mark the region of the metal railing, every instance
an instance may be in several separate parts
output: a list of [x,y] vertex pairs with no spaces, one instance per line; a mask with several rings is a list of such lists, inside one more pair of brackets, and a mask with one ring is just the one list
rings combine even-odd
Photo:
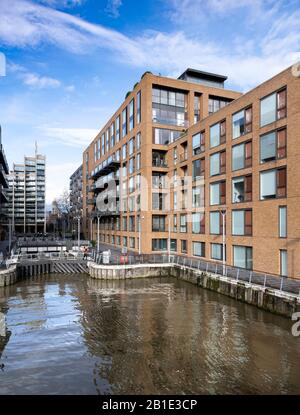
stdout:
[[[269,288],[278,290],[284,292],[296,294],[300,297],[300,280],[286,277],[281,277],[279,276],[231,266],[225,266],[224,268],[222,263],[202,260],[185,256],[162,254],[144,254],[140,255],[136,254],[130,255],[114,254],[109,256],[109,263],[103,265],[127,265],[150,264],[171,264],[184,266],[199,271],[220,275],[234,280],[262,286],[265,288]],[[103,254],[93,250],[90,256],[95,263],[99,264],[103,264]]]

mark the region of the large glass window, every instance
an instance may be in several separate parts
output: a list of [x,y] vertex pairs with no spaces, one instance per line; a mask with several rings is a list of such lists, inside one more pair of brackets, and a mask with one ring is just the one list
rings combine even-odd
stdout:
[[167,251],[167,239],[152,239],[152,251]]
[[153,143],[156,144],[163,145],[167,145],[175,141],[180,137],[181,133],[180,131],[167,129],[155,128],[153,130]]
[[152,115],[153,121],[158,123],[175,125],[180,126],[188,126],[187,110],[186,99],[186,93],[180,92],[154,87],[152,90]]
[[205,136],[204,132],[202,132],[194,135],[193,135],[192,139],[193,155],[195,155],[199,154],[205,150]]
[[220,214],[217,210],[216,212],[210,212],[210,234],[220,234]]
[[234,266],[241,268],[247,269],[251,270],[253,266],[252,255],[252,247],[238,246],[234,246],[233,249],[233,260]]
[[192,192],[192,207],[195,208],[204,207],[204,194],[205,196],[204,190],[204,186],[201,186],[197,187],[193,187]]
[[271,132],[261,136],[260,139],[260,159],[261,163],[267,162],[286,157],[286,129],[282,129],[280,130]]
[[192,164],[192,173],[193,181],[198,180],[204,175],[204,168],[205,164],[204,159],[196,159],[198,160],[194,160]]
[[248,235],[246,236],[252,235],[252,210],[233,210],[232,213],[232,235]]
[[196,256],[201,257],[205,257],[205,243],[203,242],[193,242],[193,255]]
[[280,206],[279,209],[279,237],[282,238],[286,238],[287,236],[287,207],[285,206]]
[[261,100],[260,111],[260,121],[262,127],[282,118],[286,117],[286,89],[272,94],[266,97]]
[[233,178],[232,181],[232,203],[239,203],[249,201],[253,200],[252,199],[252,177],[250,174],[249,176],[245,176]]
[[127,106],[122,112],[122,137],[125,137],[127,134]]
[[251,107],[244,110],[238,112],[238,113],[234,114],[232,118],[233,130],[233,139],[237,138],[252,131],[252,107]]
[[213,114],[213,113],[218,111],[232,101],[231,99],[227,99],[222,97],[219,97],[209,96],[209,115]]
[[252,165],[252,143],[250,142],[246,142],[248,143],[243,143],[232,147],[232,169],[233,171],[249,167]]
[[221,152],[212,154],[210,157],[210,176],[213,176],[225,173],[226,169],[226,152],[224,151]]
[[155,232],[165,232],[166,230],[166,218],[165,216],[153,215],[152,218],[152,231]]
[[152,209],[155,210],[163,210],[165,209],[166,195],[167,194],[159,193],[152,193]]
[[135,150],[135,141],[134,137],[129,140],[128,149],[129,156],[133,154]]
[[280,250],[280,275],[286,277],[288,276],[288,273],[287,250]]
[[122,158],[124,161],[127,157],[127,144],[124,144],[122,147]]
[[120,140],[120,117],[119,115],[116,119],[116,142],[117,144]]
[[134,127],[134,99],[132,99],[129,104],[129,131],[131,131]]
[[223,121],[210,127],[210,147],[212,148],[224,143],[225,143],[226,139],[226,121]]
[[214,183],[210,184],[210,204],[211,206],[216,205],[225,204],[226,200],[226,182],[224,181],[216,183]]
[[[222,244],[211,243],[211,259],[219,260],[223,260],[223,248]],[[225,255],[226,257],[226,253],[225,251]]]
[[183,253],[187,253],[187,240],[181,240],[181,252]]
[[139,133],[141,132],[137,133],[136,140],[136,150],[139,150],[141,147],[141,133]]
[[192,213],[192,232],[195,234],[204,234],[205,232],[205,214],[203,213]]
[[137,94],[137,123],[138,125],[141,121],[141,92],[140,90]]
[[280,168],[282,169],[264,171],[260,173],[260,198],[261,200],[279,197],[286,197],[286,168]]
[[198,122],[200,119],[200,94],[196,94],[195,92],[194,99],[194,124]]
[[180,232],[182,233],[186,233],[187,231],[187,215],[185,214],[181,214],[180,217]]

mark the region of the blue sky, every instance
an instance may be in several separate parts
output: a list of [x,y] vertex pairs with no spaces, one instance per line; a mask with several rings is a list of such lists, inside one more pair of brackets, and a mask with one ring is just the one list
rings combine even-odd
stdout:
[[0,123],[2,127],[2,137],[9,163],[21,161],[24,154],[31,155],[34,151],[34,141],[38,141],[39,151],[46,154],[48,171],[47,188],[47,200],[48,204],[68,186],[69,176],[81,162],[82,152],[108,118],[122,102],[126,93],[146,70],[168,76],[178,76],[187,66],[228,75],[227,88],[246,91],[292,64],[300,60],[300,0],[147,0],[143,1],[119,0],[0,0],[0,51],[5,54],[7,62],[7,72],[5,77],[0,77]]

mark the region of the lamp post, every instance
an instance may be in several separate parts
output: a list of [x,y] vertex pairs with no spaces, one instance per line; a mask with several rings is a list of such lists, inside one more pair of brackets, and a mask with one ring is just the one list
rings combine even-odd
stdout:
[[223,276],[225,276],[226,270],[226,236],[225,227],[227,211],[226,207],[224,207],[220,209],[220,212],[222,216],[222,250],[223,268]]
[[78,254],[80,250],[80,222],[81,218],[80,215],[76,216],[75,219],[77,219],[78,235]]
[[98,214],[97,219],[97,251],[99,254],[100,246],[100,217]]

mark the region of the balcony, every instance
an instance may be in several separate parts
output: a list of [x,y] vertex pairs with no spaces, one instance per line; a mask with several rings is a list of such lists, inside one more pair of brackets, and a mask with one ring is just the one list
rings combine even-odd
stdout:
[[153,158],[152,161],[152,166],[155,167],[164,168],[168,168],[168,167],[167,163],[165,159],[157,158]]
[[111,157],[106,160],[100,164],[93,170],[91,174],[91,178],[95,180],[96,179],[102,176],[104,176],[116,170],[120,167],[120,161],[115,158],[117,157]]
[[8,188],[9,186],[8,179],[7,181],[6,173],[3,167],[1,165],[0,170],[0,183],[4,188]]
[[188,156],[187,152],[183,152],[185,153],[180,154],[179,158],[179,162],[182,163],[187,161],[188,160]]
[[4,145],[0,144],[0,163],[3,167],[6,174],[9,174],[9,168],[8,164],[4,150],[3,146]]

